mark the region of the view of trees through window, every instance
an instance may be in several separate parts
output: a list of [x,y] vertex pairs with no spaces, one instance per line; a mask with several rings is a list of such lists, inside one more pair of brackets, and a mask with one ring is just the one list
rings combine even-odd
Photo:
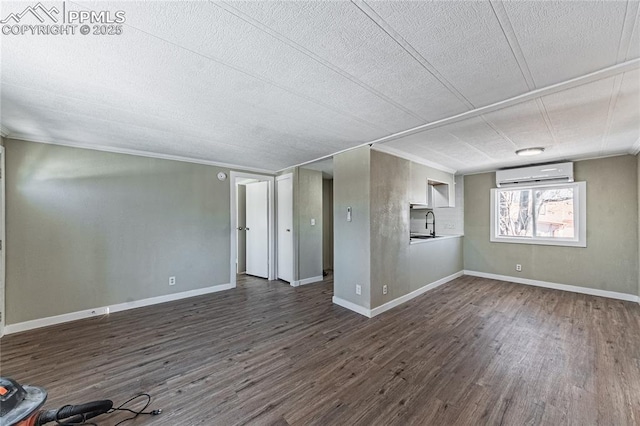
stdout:
[[498,219],[499,229],[498,236],[511,237],[575,238],[574,219],[574,187],[544,187],[536,189],[536,188],[504,190],[499,190],[499,215]]

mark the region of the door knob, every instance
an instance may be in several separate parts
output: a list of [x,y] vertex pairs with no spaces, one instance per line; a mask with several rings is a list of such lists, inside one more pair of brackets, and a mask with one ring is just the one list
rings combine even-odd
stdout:
[[290,229],[286,229],[286,232],[290,232]]
[[246,228],[240,227],[238,227],[237,230],[241,231],[245,229]]
[[245,230],[248,231],[251,229],[249,227],[245,227]]

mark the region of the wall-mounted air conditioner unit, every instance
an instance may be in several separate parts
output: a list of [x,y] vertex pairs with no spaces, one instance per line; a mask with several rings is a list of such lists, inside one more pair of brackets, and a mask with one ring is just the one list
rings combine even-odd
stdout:
[[573,162],[567,162],[565,163],[547,164],[520,168],[501,170],[496,171],[496,183],[497,187],[524,185],[528,186],[555,183],[573,182]]

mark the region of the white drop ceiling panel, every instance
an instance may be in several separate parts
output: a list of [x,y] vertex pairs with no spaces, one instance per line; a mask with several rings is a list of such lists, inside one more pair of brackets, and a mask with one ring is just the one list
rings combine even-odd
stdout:
[[[184,12],[185,7],[181,2],[164,3],[162,14],[172,16],[170,20],[159,19],[158,13],[144,13],[140,10],[139,17],[133,26],[151,34],[162,34],[163,39],[242,72],[243,82],[239,88],[246,88],[248,97],[252,95],[251,87],[269,82],[304,99],[311,100],[342,114],[356,118],[383,132],[395,132],[423,123],[423,121],[411,115],[313,59],[306,54],[220,7],[208,2],[190,2],[188,14]],[[322,16],[328,23],[340,10],[332,10]],[[300,13],[309,7],[309,3],[303,3]],[[284,104],[285,100],[274,98],[274,102]],[[127,2],[118,7],[127,8]]]
[[[125,10],[127,18],[122,36],[1,36],[0,92],[2,129],[12,137],[92,148],[228,163],[275,171],[443,119],[541,87],[639,58],[639,2],[633,1],[550,2],[354,2],[164,2],[66,2],[71,9]],[[404,154],[432,161],[462,172],[481,170],[532,161],[514,156],[515,149],[536,145],[547,148],[540,161],[628,152],[639,138],[639,75],[637,70],[607,75],[598,81],[488,113],[470,111],[470,117],[391,141],[388,146]],[[33,2],[1,2],[0,19],[23,10]]]
[[626,53],[625,59],[629,60],[640,57],[640,7],[637,7],[640,3],[636,1],[636,7],[637,11],[631,37],[630,37],[628,49]]
[[389,2],[372,2],[371,7],[409,43],[476,107],[482,106],[526,92],[528,88],[509,45],[488,1],[480,2]]
[[504,7],[516,33],[518,41],[537,87],[542,87],[580,76],[615,64],[624,21],[627,2],[618,1],[508,1],[503,3]]
[[[442,164],[455,169],[461,174],[529,163],[583,158],[626,153],[640,137],[640,71],[636,70],[625,74],[600,80],[512,106],[478,117],[468,119],[421,132],[389,142],[384,145],[406,154],[414,154],[434,162],[439,157]],[[535,157],[519,157],[514,153],[518,148],[540,146],[545,148],[545,153]],[[441,159],[444,155],[454,157],[449,160]],[[622,84],[615,84],[617,77]]]
[[622,151],[637,142],[640,138],[640,129],[638,125],[640,122],[640,94],[640,71],[637,70],[632,72],[628,72],[623,75],[619,91],[617,97],[612,99],[612,112],[611,117],[605,138],[603,138],[601,149],[602,154],[612,151]]
[[614,78],[609,78],[590,84],[581,86],[541,98],[549,115],[556,140],[559,145],[568,144],[579,144],[592,147],[597,152],[605,130],[613,86]]
[[[416,61],[359,9],[349,2],[229,2],[222,7],[261,27],[267,27],[275,38],[305,52],[329,69],[338,69],[345,79],[355,80],[384,99],[389,99],[387,109],[403,109],[424,122],[434,121],[464,111],[468,108],[438,80]],[[425,99],[438,99],[438,103],[425,102]]]
[[482,116],[487,122],[492,124],[500,133],[513,142],[512,152],[519,149],[535,146],[551,147],[554,143],[552,134],[546,124],[545,119],[538,102],[533,100],[487,114]]

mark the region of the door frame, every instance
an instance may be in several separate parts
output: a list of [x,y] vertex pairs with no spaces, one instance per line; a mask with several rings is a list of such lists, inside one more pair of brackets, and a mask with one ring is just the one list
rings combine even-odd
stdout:
[[[296,273],[297,251],[296,242],[297,236],[295,218],[294,211],[294,180],[294,173],[287,173],[277,176],[276,179],[278,181],[283,180],[289,178],[291,179],[292,187],[292,198],[291,202],[292,214],[292,227],[291,231],[292,247],[292,258],[291,262],[292,266],[291,275],[292,279],[289,285],[296,286]],[[277,258],[279,254],[277,244],[280,242],[276,241],[276,260],[275,264],[276,270],[275,279],[278,279],[279,274],[277,269],[278,265]],[[276,222],[276,236],[278,231],[277,224]]]
[[268,239],[268,280],[275,280],[275,239],[274,235],[275,227],[275,218],[274,211],[275,199],[274,192],[275,177],[266,175],[242,172],[231,171],[229,180],[230,182],[230,278],[230,284],[236,288],[236,275],[237,267],[236,263],[237,249],[237,181],[245,179],[254,179],[268,182],[268,228],[269,232]]

